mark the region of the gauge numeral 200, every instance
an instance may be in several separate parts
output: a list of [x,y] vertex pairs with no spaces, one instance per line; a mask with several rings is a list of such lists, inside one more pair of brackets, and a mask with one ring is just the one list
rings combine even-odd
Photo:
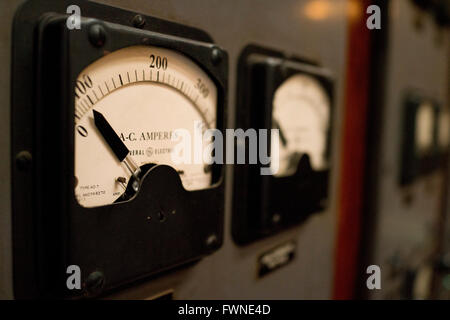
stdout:
[[150,61],[150,68],[153,68],[166,70],[168,66],[168,60],[166,57],[156,56],[152,54],[150,56],[151,63]]
[[76,81],[75,90],[75,97],[79,99],[81,95],[82,96],[85,95],[87,91],[87,89],[91,89],[93,87],[93,83],[91,79],[88,75],[83,75],[81,79]]

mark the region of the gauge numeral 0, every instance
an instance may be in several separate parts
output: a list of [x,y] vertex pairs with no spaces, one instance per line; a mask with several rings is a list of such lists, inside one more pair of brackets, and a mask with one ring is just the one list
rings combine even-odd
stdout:
[[168,66],[168,61],[166,57],[156,56],[152,54],[150,57],[151,62],[150,63],[150,68],[153,68],[166,70]]
[[200,78],[198,78],[195,87],[200,93],[204,98],[207,98],[208,94],[209,96],[209,91],[208,87],[204,84]]
[[78,125],[76,129],[77,129],[77,131],[81,136],[86,137],[88,136],[88,131],[83,126],[79,125]]
[[86,94],[88,87],[90,90],[93,86],[93,83],[91,79],[88,75],[83,75],[81,79],[76,81],[75,91],[75,95],[78,99],[85,94]]

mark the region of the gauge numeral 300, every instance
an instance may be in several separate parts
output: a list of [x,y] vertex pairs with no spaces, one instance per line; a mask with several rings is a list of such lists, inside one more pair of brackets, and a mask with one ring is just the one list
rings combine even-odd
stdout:
[[168,66],[168,61],[166,57],[156,56],[152,54],[150,57],[151,62],[150,64],[150,68],[153,68],[166,70]]
[[209,96],[209,91],[208,87],[204,84],[200,78],[198,78],[195,87],[200,93],[204,98],[207,98],[208,94]]

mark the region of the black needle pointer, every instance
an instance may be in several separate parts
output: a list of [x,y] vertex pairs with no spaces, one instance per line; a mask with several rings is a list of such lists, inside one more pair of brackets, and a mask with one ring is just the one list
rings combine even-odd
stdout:
[[[140,180],[139,176],[140,172],[140,168],[133,160],[129,155],[130,151],[123,142],[113,129],[109,123],[104,116],[99,112],[93,109],[94,118],[94,122],[97,128],[109,146],[120,162],[124,164],[130,172],[134,178],[132,185],[133,190],[136,192],[140,189]],[[120,177],[116,180],[119,182],[124,183],[124,178]]]
[[119,160],[121,162],[126,158],[130,151],[123,142],[113,129],[109,123],[101,113],[93,109],[94,118],[94,122],[96,126],[111,149]]

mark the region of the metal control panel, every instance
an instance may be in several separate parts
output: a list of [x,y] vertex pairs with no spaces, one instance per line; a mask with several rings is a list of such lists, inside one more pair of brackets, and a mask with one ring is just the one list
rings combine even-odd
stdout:
[[[21,242],[25,251],[37,244],[28,237],[34,225],[24,214],[11,215],[18,208],[8,200],[15,195],[17,202],[25,207],[31,202],[18,199],[31,194],[21,194],[10,185],[19,173],[9,171],[27,162],[29,155],[22,153],[18,162],[19,144],[26,142],[27,128],[42,130],[42,135],[33,135],[49,153],[56,148],[69,148],[52,155],[56,160],[30,152],[33,165],[40,165],[48,173],[38,180],[43,216],[54,205],[68,214],[70,234],[52,226],[61,216],[54,220],[47,216],[41,236],[69,234],[63,242],[57,235],[50,244],[64,249],[62,263],[81,261],[82,279],[98,280],[98,271],[107,270],[102,296],[126,298],[151,298],[170,291],[173,298],[331,298],[333,285],[336,171],[329,174],[328,205],[302,223],[244,247],[237,246],[232,237],[233,166],[183,168],[175,166],[154,150],[166,148],[164,137],[171,128],[184,126],[174,120],[204,118],[211,128],[236,128],[238,60],[243,49],[251,43],[317,62],[333,76],[333,117],[329,117],[331,146],[339,137],[347,32],[346,1],[333,1],[333,9],[340,13],[328,19],[317,17],[311,10],[312,1],[246,1],[217,2],[211,1],[111,1],[70,2],[50,1],[2,1],[0,64],[14,66],[2,76],[0,94],[2,101],[12,100],[14,109],[2,108],[2,149],[13,149],[0,168],[6,182],[1,184],[1,297],[20,297],[22,291],[13,280],[14,262]],[[39,118],[23,117],[14,108],[32,99],[28,93],[20,95],[20,90],[38,93]],[[81,29],[68,31],[60,17],[67,17],[66,6],[77,3],[81,12]],[[135,138],[142,136],[155,140],[156,133],[146,130],[141,120],[151,113],[161,119],[151,126],[158,126],[159,145],[152,146]],[[281,253],[290,261],[268,272],[261,271],[262,263],[279,259]],[[22,265],[22,288],[26,288],[27,279],[35,278],[35,267],[27,263]],[[160,102],[155,110],[140,109],[139,105],[152,99]],[[145,252],[141,242],[131,243],[139,238],[151,242],[154,253]],[[339,151],[336,147],[328,156],[330,167],[337,164]],[[11,125],[11,116],[19,123],[25,119],[38,126]],[[166,113],[162,111],[168,100],[177,110]],[[198,241],[182,239],[187,233],[198,235]],[[19,41],[18,30],[24,30],[27,41]],[[32,57],[41,57],[33,61],[39,69],[26,65]],[[73,66],[66,71],[58,67],[66,63]],[[48,272],[44,258],[39,270]],[[64,112],[56,108],[57,102],[64,106]],[[132,250],[115,250],[131,245]],[[32,111],[23,104],[23,113]],[[141,90],[152,94],[146,98]],[[267,20],[267,12],[272,12],[271,19]],[[37,91],[30,83],[38,83]],[[335,50],[328,50],[331,42]],[[23,85],[13,84],[18,79]]]

